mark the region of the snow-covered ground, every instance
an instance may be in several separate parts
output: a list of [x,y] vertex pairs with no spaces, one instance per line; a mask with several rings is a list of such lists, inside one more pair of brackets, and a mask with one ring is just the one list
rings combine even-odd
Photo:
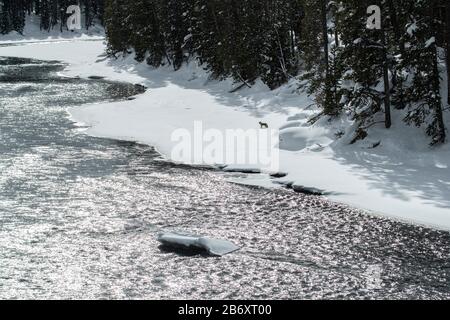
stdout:
[[[311,107],[312,101],[297,90],[298,84],[294,81],[273,92],[259,82],[252,88],[245,88],[234,93],[229,92],[235,85],[230,81],[211,81],[202,68],[192,63],[175,73],[169,66],[154,70],[144,64],[137,64],[131,56],[124,59],[112,60],[105,57],[105,41],[59,41],[65,38],[55,38],[53,42],[43,41],[16,46],[0,47],[0,56],[11,56],[50,60],[60,60],[69,63],[63,75],[80,77],[101,76],[110,79],[142,84],[149,88],[147,92],[130,101],[86,105],[68,110],[75,121],[89,126],[85,133],[96,136],[138,141],[154,146],[170,160],[175,143],[171,138],[173,132],[179,128],[193,129],[195,121],[201,121],[204,127],[224,131],[228,129],[259,129],[259,121],[266,122],[271,128],[280,128],[280,171],[288,174],[282,178],[272,179],[267,175],[250,176],[240,182],[263,185],[292,184],[298,187],[315,188],[324,191],[330,199],[368,210],[370,212],[450,231],[450,145],[434,149],[428,147],[428,141],[420,129],[407,127],[397,118],[392,129],[388,131],[381,126],[370,129],[370,138],[358,144],[348,145],[350,135],[341,131],[349,125],[348,120],[328,122],[324,119],[310,127],[306,121],[318,111]],[[0,45],[5,40],[0,36]]]

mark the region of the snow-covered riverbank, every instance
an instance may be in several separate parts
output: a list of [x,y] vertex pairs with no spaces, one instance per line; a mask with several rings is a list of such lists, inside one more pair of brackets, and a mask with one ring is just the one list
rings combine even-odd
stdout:
[[[8,47],[0,47],[0,56],[11,56],[50,60],[60,60],[69,64],[63,75],[74,77],[102,76],[110,79],[142,84],[148,87],[148,91],[134,100],[115,103],[87,105],[69,110],[73,120],[90,126],[86,133],[97,136],[138,141],[155,146],[163,155],[169,158],[174,144],[170,136],[176,128],[191,129],[195,121],[202,121],[205,128],[224,130],[234,128],[250,129],[259,127],[258,121],[267,122],[271,128],[281,128],[280,171],[288,173],[286,177],[271,180],[269,176],[257,176],[242,182],[266,185],[275,182],[324,190],[330,199],[399,219],[450,230],[450,145],[432,150],[427,147],[427,140],[419,129],[406,127],[398,120],[392,129],[396,134],[387,135],[382,127],[371,128],[370,140],[350,146],[348,137],[342,130],[345,120],[332,122],[320,121],[313,126],[307,125],[307,120],[316,113],[309,98],[298,93],[295,81],[275,91],[271,91],[259,82],[252,89],[245,88],[234,93],[228,93],[234,86],[231,81],[210,81],[202,68],[192,64],[175,73],[169,66],[154,70],[144,64],[137,64],[132,58],[112,60],[105,56],[105,43],[97,37],[90,37],[91,41],[62,41],[55,39]],[[336,139],[342,132],[344,137]],[[392,136],[399,138],[393,142]]]

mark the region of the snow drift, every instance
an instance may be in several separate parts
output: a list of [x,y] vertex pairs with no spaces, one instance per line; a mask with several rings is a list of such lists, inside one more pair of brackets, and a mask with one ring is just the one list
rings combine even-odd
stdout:
[[172,233],[160,233],[158,236],[158,241],[166,246],[189,249],[200,249],[204,250],[211,255],[216,256],[222,256],[239,250],[239,247],[230,242],[226,240],[215,239],[207,237],[186,234],[180,233]]

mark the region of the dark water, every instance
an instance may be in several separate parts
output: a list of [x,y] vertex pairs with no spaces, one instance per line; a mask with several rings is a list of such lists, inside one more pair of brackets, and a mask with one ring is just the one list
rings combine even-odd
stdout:
[[[80,104],[122,98],[135,93],[133,86],[97,81],[59,78],[53,73],[65,67],[59,63],[0,58],[0,298],[95,298],[151,298],[224,299],[241,298],[361,299],[366,298],[450,298],[450,234],[372,217],[350,208],[332,203],[320,197],[297,194],[286,190],[271,191],[235,185],[228,182],[223,174],[211,170],[175,165],[159,160],[159,155],[147,146],[88,137],[80,133],[67,117],[66,108]],[[220,258],[208,258],[161,251],[155,238],[160,229],[185,231],[228,239],[243,247],[239,252]]]

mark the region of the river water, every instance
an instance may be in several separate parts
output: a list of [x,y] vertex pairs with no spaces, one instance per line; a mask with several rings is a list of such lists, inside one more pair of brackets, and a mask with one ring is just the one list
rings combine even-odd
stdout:
[[[0,58],[0,299],[183,299],[253,299],[311,299],[450,298],[450,235],[446,233],[371,216],[351,208],[330,202],[322,197],[298,194],[288,190],[268,190],[231,184],[225,174],[209,169],[177,165],[162,161],[152,147],[86,136],[68,119],[66,108],[86,103],[123,99],[136,93],[135,86],[101,81],[61,78],[56,73],[65,67],[60,63],[8,58]],[[155,237],[160,230],[183,231],[228,239],[242,247],[239,252],[220,258],[166,251],[159,247]]]

